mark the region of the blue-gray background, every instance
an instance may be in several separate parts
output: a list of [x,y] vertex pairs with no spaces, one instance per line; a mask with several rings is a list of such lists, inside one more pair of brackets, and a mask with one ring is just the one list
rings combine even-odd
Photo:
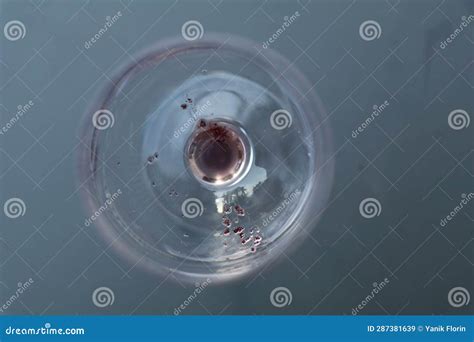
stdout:
[[[85,216],[76,185],[76,153],[81,146],[77,129],[83,113],[99,91],[109,84],[117,66],[132,62],[135,53],[162,38],[180,35],[182,24],[189,20],[198,20],[206,31],[241,35],[262,44],[283,24],[284,18],[298,11],[301,15],[271,46],[303,71],[326,106],[334,135],[336,170],[333,190],[326,210],[300,249],[287,252],[260,272],[229,283],[210,286],[182,312],[188,314],[349,314],[372,291],[373,283],[389,278],[389,284],[362,310],[360,314],[472,314],[472,302],[457,309],[448,303],[448,291],[460,285],[473,295],[473,231],[474,208],[471,202],[443,228],[439,222],[461,201],[461,195],[474,192],[473,124],[456,131],[448,125],[448,114],[457,108],[474,115],[474,22],[442,50],[439,43],[449,37],[466,16],[474,15],[474,2],[434,0],[378,1],[151,1],[0,1],[0,27],[12,20],[20,20],[27,30],[24,38],[13,42],[0,35],[0,123],[3,127],[15,114],[17,106],[33,101],[34,107],[0,138],[0,203],[16,196],[26,204],[26,215],[13,219],[0,215],[0,305],[16,292],[17,284],[32,278],[35,283],[3,313],[14,314],[171,314],[194,290],[194,286],[170,278],[164,281],[124,262],[96,236],[93,227],[83,228]],[[355,140],[350,134],[370,115],[373,107],[387,100],[391,105]],[[369,220],[359,214],[359,203],[366,197],[378,198],[382,206],[381,215]],[[103,285],[114,290],[114,304],[101,309],[92,304],[92,292]],[[269,302],[270,292],[279,285],[290,289],[293,299],[290,305],[278,309]],[[382,30],[380,38],[365,42],[359,34],[359,25],[366,20],[377,20]],[[83,45],[119,10],[123,16],[87,51]]]

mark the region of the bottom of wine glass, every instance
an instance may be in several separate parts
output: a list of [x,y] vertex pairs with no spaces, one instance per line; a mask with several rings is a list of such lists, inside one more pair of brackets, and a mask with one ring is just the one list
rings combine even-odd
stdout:
[[222,188],[236,183],[243,178],[250,168],[251,158],[251,146],[248,137],[243,128],[234,122],[223,118],[219,119],[207,119],[203,118],[198,121],[196,125],[195,130],[188,140],[185,149],[185,155],[186,163],[190,172],[199,182],[204,184],[208,187],[217,188]]

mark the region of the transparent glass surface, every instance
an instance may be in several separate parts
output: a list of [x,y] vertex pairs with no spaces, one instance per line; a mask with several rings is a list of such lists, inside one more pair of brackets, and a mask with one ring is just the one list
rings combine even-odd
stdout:
[[[104,90],[86,113],[81,133],[84,144],[79,157],[80,182],[83,186],[83,199],[88,210],[93,213],[108,200],[107,208],[94,222],[107,245],[132,263],[150,271],[190,280],[209,277],[216,281],[229,279],[255,270],[297,244],[307,231],[314,228],[318,218],[313,215],[325,207],[331,184],[333,171],[331,138],[324,111],[312,86],[285,58],[270,50],[257,50],[258,44],[237,38],[223,40],[218,36],[207,35],[206,39],[189,42],[181,38],[163,41],[135,58],[133,63],[118,70],[112,86]],[[211,125],[220,132],[206,131]]]

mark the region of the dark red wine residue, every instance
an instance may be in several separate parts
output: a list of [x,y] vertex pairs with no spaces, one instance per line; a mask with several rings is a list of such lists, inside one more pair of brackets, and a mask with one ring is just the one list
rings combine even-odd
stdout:
[[[260,235],[254,235],[254,231],[259,232],[260,229],[250,228],[246,234],[246,228],[242,225],[234,226],[232,229],[232,221],[237,224],[239,221],[236,216],[245,216],[245,211],[243,207],[237,204],[235,205],[231,205],[228,203],[224,203],[222,210],[223,211],[222,222],[226,227],[222,234],[226,239],[224,246],[228,247],[228,240],[230,237],[231,230],[238,238],[241,246],[245,246],[250,244],[250,252],[255,253],[257,247],[261,244],[263,240]],[[232,209],[234,209],[234,213],[232,213]]]
[[199,178],[210,183],[224,182],[230,180],[236,176],[241,169],[244,161],[244,145],[238,133],[225,124],[214,122],[207,122],[201,118],[197,124],[197,130],[194,135],[188,149],[188,156],[189,164],[193,173]]

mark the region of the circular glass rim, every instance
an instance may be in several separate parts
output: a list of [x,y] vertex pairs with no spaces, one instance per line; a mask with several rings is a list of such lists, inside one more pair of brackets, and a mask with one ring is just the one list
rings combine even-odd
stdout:
[[[80,128],[80,133],[87,146],[81,146],[78,155],[78,176],[80,193],[87,210],[94,211],[101,205],[88,193],[95,188],[94,175],[97,158],[97,141],[100,131],[92,125],[92,115],[97,109],[106,108],[124,83],[144,68],[151,67],[162,60],[184,51],[215,49],[225,49],[244,57],[257,64],[260,63],[270,75],[277,75],[288,91],[288,98],[300,98],[295,104],[299,107],[303,119],[310,128],[315,128],[306,139],[315,146],[315,155],[309,159],[315,171],[308,181],[309,185],[305,186],[298,210],[293,213],[286,222],[286,229],[268,244],[268,248],[252,254],[246,260],[238,259],[233,260],[218,272],[210,273],[209,269],[197,262],[194,268],[182,269],[183,263],[172,260],[175,267],[170,267],[143,255],[120,238],[120,234],[106,215],[100,215],[95,222],[99,233],[105,241],[113,241],[106,247],[118,250],[117,254],[149,271],[163,275],[178,274],[185,280],[194,281],[198,279],[209,278],[216,282],[229,280],[256,271],[280,254],[282,249],[288,253],[290,248],[295,248],[313,228],[305,229],[309,225],[315,226],[325,208],[332,185],[335,162],[332,153],[333,149],[331,129],[322,103],[305,77],[291,62],[273,50],[261,48],[261,45],[245,38],[232,35],[230,40],[228,35],[208,33],[205,38],[194,41],[184,41],[181,36],[161,40],[138,54],[137,63],[116,68],[114,75],[119,75],[103,91],[87,110],[84,116],[84,121]],[[295,85],[303,89],[309,89],[303,98],[295,89]],[[287,75],[291,75],[291,85],[283,76],[281,69]],[[297,222],[300,215],[303,222]]]

